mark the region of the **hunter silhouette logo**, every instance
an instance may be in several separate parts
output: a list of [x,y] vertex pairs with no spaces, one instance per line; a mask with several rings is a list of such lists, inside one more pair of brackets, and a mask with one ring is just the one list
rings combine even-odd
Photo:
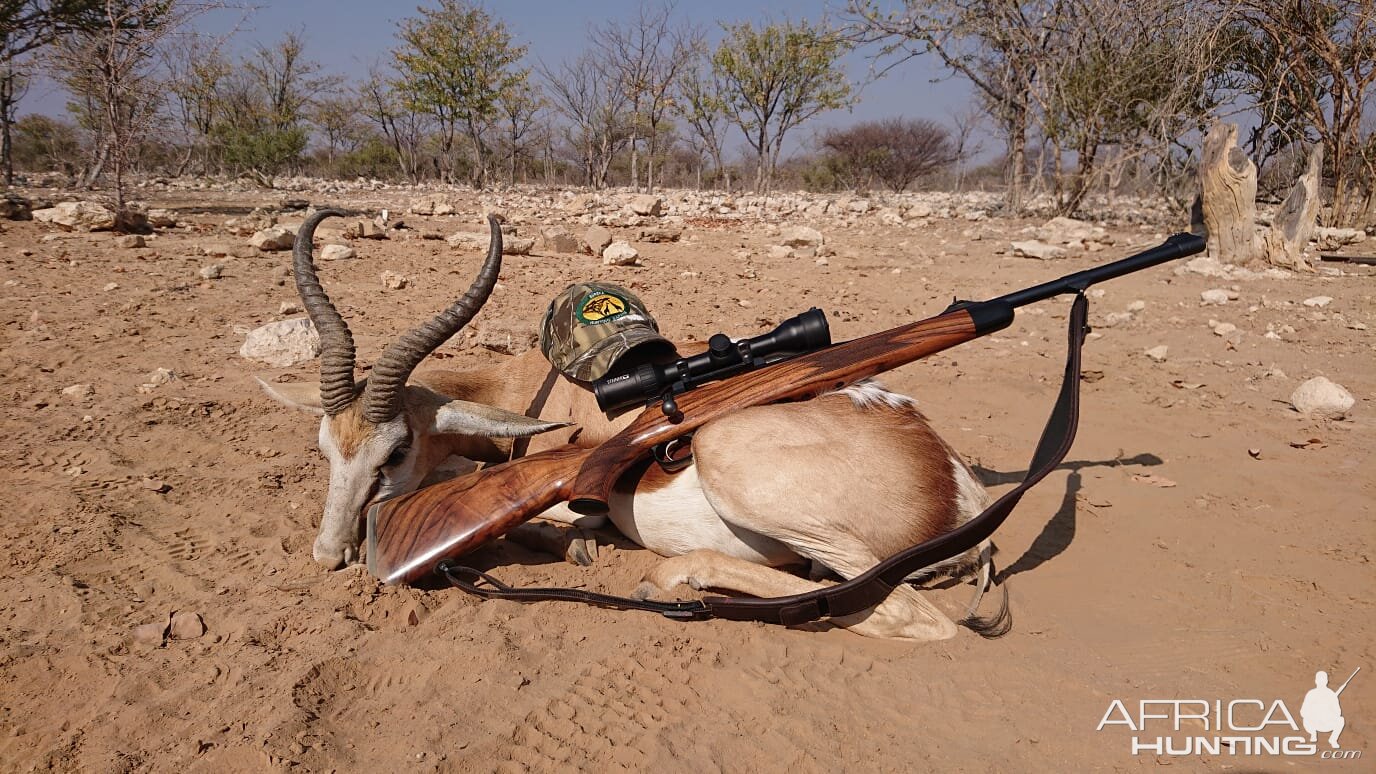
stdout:
[[1361,668],[1356,669],[1336,690],[1329,688],[1327,671],[1315,672],[1314,687],[1305,694],[1297,715],[1283,699],[1237,698],[1142,699],[1135,702],[1113,699],[1096,729],[1101,732],[1117,726],[1130,733],[1129,748],[1132,755],[1180,756],[1215,755],[1248,756],[1273,755],[1311,757],[1336,760],[1353,760],[1362,758],[1362,749],[1340,749],[1339,738],[1347,724],[1339,698]]
[[578,307],[577,316],[581,322],[589,324],[600,324],[627,314],[627,302],[618,296],[604,292],[599,292],[586,297]]

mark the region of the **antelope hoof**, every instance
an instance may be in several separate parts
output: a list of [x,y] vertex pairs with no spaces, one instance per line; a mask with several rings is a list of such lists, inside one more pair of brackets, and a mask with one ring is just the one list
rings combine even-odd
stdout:
[[598,550],[595,538],[587,537],[574,537],[569,542],[564,555],[567,562],[580,566],[591,566],[596,561]]

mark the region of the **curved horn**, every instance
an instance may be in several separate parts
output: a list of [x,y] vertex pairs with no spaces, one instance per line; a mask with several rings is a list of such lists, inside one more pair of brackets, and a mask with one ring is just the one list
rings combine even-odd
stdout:
[[489,297],[496,283],[501,266],[502,252],[502,235],[498,218],[489,215],[490,247],[483,266],[467,292],[453,304],[430,321],[410,331],[388,346],[373,368],[364,395],[364,416],[368,421],[376,424],[389,421],[401,412],[401,392],[412,370],[431,352],[460,330],[473,318]]
[[293,249],[293,270],[296,286],[306,312],[317,330],[321,340],[321,378],[320,389],[323,411],[331,417],[345,410],[354,398],[355,345],[349,328],[323,289],[318,279],[312,253],[314,232],[321,221],[332,216],[345,216],[344,212],[337,210],[320,210],[308,218],[297,232]]

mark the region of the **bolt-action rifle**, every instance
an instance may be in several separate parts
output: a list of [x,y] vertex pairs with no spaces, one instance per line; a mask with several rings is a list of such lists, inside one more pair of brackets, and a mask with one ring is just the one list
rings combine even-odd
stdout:
[[[649,405],[628,427],[595,449],[568,445],[511,461],[373,505],[367,512],[367,561],[370,572],[387,583],[409,583],[437,572],[455,579],[445,564],[563,501],[579,514],[605,514],[613,486],[626,471],[652,454],[667,466],[675,462],[674,452],[699,426],[749,406],[813,398],[1007,327],[1019,307],[1071,292],[1078,296],[1071,317],[1071,359],[1058,407],[1069,405],[1059,423],[1054,414],[1023,489],[1035,482],[1033,475],[1055,452],[1042,452],[1055,425],[1069,425],[1058,451],[1063,458],[1073,436],[1078,399],[1065,397],[1079,373],[1079,345],[1083,341],[1085,308],[1083,292],[1088,286],[1203,251],[1206,239],[1192,234],[1178,234],[1139,254],[985,301],[956,303],[936,316],[735,373],[728,378],[692,386],[648,401]],[[998,519],[983,519],[1004,502],[1003,498],[986,513],[934,541],[922,558],[941,552],[933,561],[959,554],[985,538],[1011,509],[1011,502]],[[842,609],[875,602],[876,590],[867,592],[813,611],[776,616],[768,620],[800,620],[797,615],[843,615]],[[720,617],[759,617],[726,609],[727,605],[771,601],[710,598],[712,613]],[[681,617],[704,617],[700,601],[656,610]],[[889,587],[901,581],[897,568],[888,569]],[[840,589],[862,578],[830,588]]]

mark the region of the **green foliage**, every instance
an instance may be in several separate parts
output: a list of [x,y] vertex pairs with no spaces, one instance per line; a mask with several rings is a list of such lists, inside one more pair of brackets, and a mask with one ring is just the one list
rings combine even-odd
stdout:
[[847,106],[853,102],[852,91],[839,65],[839,59],[849,48],[844,39],[823,26],[787,21],[758,27],[750,22],[724,26],[726,36],[711,57],[713,72],[719,79],[721,88],[714,98],[746,136],[758,159],[757,188],[767,189],[786,133],[794,127],[824,111]]
[[357,149],[338,156],[333,163],[333,175],[342,178],[363,177],[373,179],[393,176],[397,167],[397,159],[395,151],[382,138],[374,137],[366,141]]
[[82,156],[80,143],[76,127],[69,123],[41,115],[29,115],[22,118],[14,125],[13,156],[15,165],[21,169],[36,171],[56,170],[73,175]]
[[307,145],[308,131],[302,126],[278,128],[266,121],[258,124],[221,122],[212,131],[213,140],[219,145],[225,162],[234,167],[256,172],[263,176],[269,176],[281,172],[298,159]]

